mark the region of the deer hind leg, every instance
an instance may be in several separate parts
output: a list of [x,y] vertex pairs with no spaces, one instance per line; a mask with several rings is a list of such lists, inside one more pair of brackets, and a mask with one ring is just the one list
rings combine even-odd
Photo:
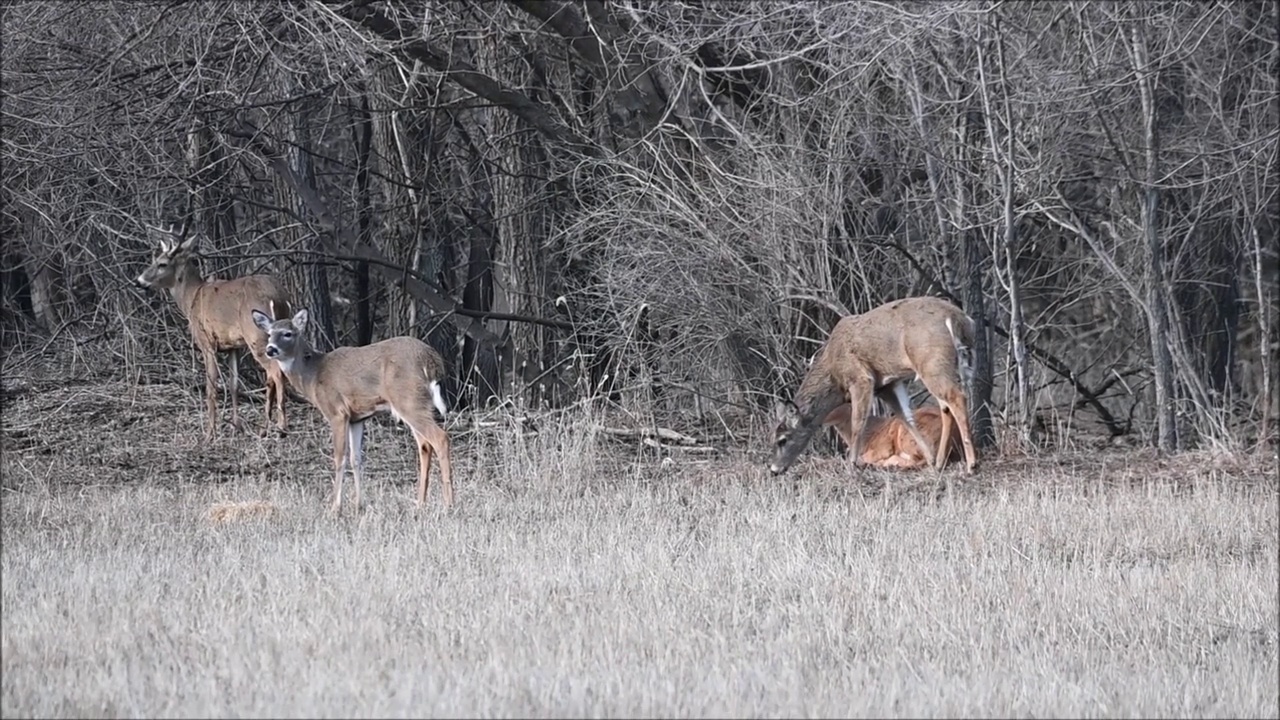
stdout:
[[953,371],[948,373],[922,373],[921,377],[930,393],[938,400],[941,412],[942,440],[935,462],[935,467],[942,468],[946,462],[950,431],[950,421],[954,421],[964,448],[967,472],[972,473],[977,463],[967,415],[967,399]]
[[335,514],[340,511],[343,481],[345,473],[347,457],[348,425],[348,418],[343,415],[339,415],[331,420],[331,427],[333,438],[333,459],[335,470],[333,486],[333,499],[331,510]]
[[424,424],[420,430],[415,427],[415,436],[419,444],[420,456],[420,474],[418,492],[418,501],[420,505],[426,502],[430,461],[433,455],[438,457],[441,477],[442,503],[447,510],[453,504],[453,491],[451,477],[451,466],[450,445],[447,433],[433,421]]
[[947,408],[940,408],[940,442],[935,462],[937,467],[944,467],[949,458],[952,449],[950,444],[952,428],[952,412]]
[[[971,473],[975,470],[977,463],[976,452],[973,444],[967,412],[967,401],[965,396],[962,392],[957,394],[953,400],[949,401],[950,411],[960,435],[964,450],[967,472]],[[946,462],[946,456],[940,455],[938,460],[939,466]]]
[[424,506],[429,490],[429,478],[434,450],[432,446],[424,435],[414,429],[413,433],[418,452],[419,463],[418,480],[416,495],[416,502],[418,506]]
[[432,457],[438,457],[441,472],[443,505],[446,509],[452,505],[452,494],[450,450],[447,434],[437,423],[434,417],[432,404],[427,393],[423,393],[423,399],[404,403],[399,405],[393,402],[391,408],[393,415],[409,426],[414,436],[419,455],[419,473],[417,493],[417,503],[420,507],[425,504],[429,488],[429,476]]
[[891,384],[890,392],[882,392],[881,396],[890,406],[893,413],[902,420],[920,452],[926,460],[934,455],[932,445],[918,429],[910,403],[910,398],[906,390],[905,383],[901,381],[897,381]]

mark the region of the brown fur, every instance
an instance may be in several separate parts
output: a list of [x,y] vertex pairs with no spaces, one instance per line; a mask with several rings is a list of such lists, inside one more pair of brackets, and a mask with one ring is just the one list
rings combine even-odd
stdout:
[[[444,506],[452,505],[450,446],[446,432],[437,423],[432,412],[435,396],[432,389],[444,375],[444,361],[434,349],[416,338],[402,336],[359,347],[341,347],[324,354],[309,347],[303,336],[308,312],[302,309],[291,318],[273,321],[263,313],[253,312],[254,322],[268,334],[267,353],[276,360],[295,389],[317,408],[331,424],[335,470],[333,512],[340,510],[342,485],[349,451],[355,483],[355,504],[359,509],[362,468],[361,446],[364,420],[378,412],[389,410],[409,426],[415,438],[419,455],[418,504],[425,503],[433,454],[439,456]],[[444,413],[443,399],[437,409]]]
[[240,520],[269,518],[275,514],[276,508],[273,504],[263,501],[247,501],[243,502],[222,502],[216,503],[209,508],[207,515],[208,521],[212,524],[222,524]]
[[[930,464],[930,459],[914,440],[904,420],[894,415],[868,417],[864,426],[863,449],[860,456],[863,463],[874,466],[913,469],[924,467]],[[942,412],[938,407],[928,406],[915,410],[913,414],[918,431],[934,445],[940,447],[942,431]],[[853,447],[851,432],[851,404],[845,403],[833,410],[826,418],[823,424],[832,427],[845,443],[846,447]],[[960,444],[950,443],[945,462],[959,461],[963,459],[963,450]]]
[[287,316],[290,311],[290,299],[278,280],[270,276],[257,275],[228,280],[207,280],[202,277],[195,261],[197,237],[181,243],[173,242],[162,236],[159,240],[159,248],[150,265],[135,281],[138,285],[168,290],[189,322],[190,333],[205,365],[207,419],[205,438],[211,438],[215,432],[217,411],[216,388],[219,371],[216,357],[218,353],[230,353],[230,365],[227,393],[230,397],[232,425],[239,429],[238,406],[238,350],[247,349],[266,375],[266,403],[264,431],[270,426],[273,402],[278,418],[278,428],[283,431],[286,425],[284,407],[285,383],[277,364],[269,361],[265,354],[266,336],[253,323],[249,313],[255,309]]
[[802,381],[793,402],[780,408],[780,419],[775,431],[775,450],[770,470],[776,474],[785,471],[802,451],[825,418],[842,403],[850,403],[849,435],[854,439],[848,451],[856,464],[862,464],[863,427],[874,397],[880,397],[900,419],[906,383],[918,376],[941,407],[950,411],[941,416],[941,446],[937,450],[913,427],[906,425],[917,445],[935,458],[935,466],[943,467],[953,419],[963,442],[967,471],[972,472],[977,463],[968,424],[967,401],[962,382],[971,371],[968,353],[973,343],[973,323],[961,310],[949,302],[933,297],[914,297],[886,303],[862,314],[844,317],[836,324]]

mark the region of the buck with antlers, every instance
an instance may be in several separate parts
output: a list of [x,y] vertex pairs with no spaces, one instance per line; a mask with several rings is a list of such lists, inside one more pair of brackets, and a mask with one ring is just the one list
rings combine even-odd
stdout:
[[779,405],[771,472],[779,475],[792,464],[833,411],[846,402],[850,405],[848,422],[849,454],[855,465],[863,465],[864,423],[870,412],[873,397],[880,397],[902,421],[919,448],[941,468],[947,459],[945,453],[934,454],[933,447],[916,428],[905,386],[913,377],[920,379],[942,408],[940,435],[945,446],[953,420],[961,436],[968,473],[977,466],[968,420],[966,395],[963,386],[971,371],[969,356],[974,331],[972,320],[951,303],[933,297],[917,297],[890,302],[859,315],[846,316],[837,323],[803,379],[793,402]]
[[276,278],[265,275],[252,275],[229,280],[205,280],[198,267],[198,235],[185,240],[172,228],[167,232],[151,227],[152,234],[158,234],[158,249],[149,266],[134,282],[141,287],[168,290],[187,319],[193,340],[204,361],[206,378],[205,392],[208,416],[205,433],[206,440],[214,436],[217,414],[216,387],[219,374],[217,354],[224,351],[230,356],[227,392],[230,398],[232,426],[241,429],[237,411],[238,351],[246,348],[266,374],[266,401],[263,432],[270,427],[273,402],[278,416],[278,428],[283,432],[286,424],[284,408],[285,383],[280,368],[265,355],[266,339],[250,318],[251,310],[271,310],[288,315],[290,306],[289,296]]
[[360,347],[339,347],[325,354],[310,347],[303,336],[309,316],[304,308],[290,318],[276,320],[254,309],[252,319],[267,335],[266,354],[277,362],[295,389],[322,413],[331,425],[335,469],[332,511],[338,513],[341,503],[343,481],[349,456],[354,478],[356,507],[358,511],[363,465],[362,449],[364,421],[378,412],[387,411],[411,428],[419,454],[418,505],[425,504],[433,453],[439,456],[444,507],[452,505],[450,448],[447,434],[437,423],[432,413],[433,405],[443,418],[446,410],[439,382],[444,372],[443,358],[431,347],[416,338],[401,336]]
[[[868,417],[865,425],[863,447],[860,457],[864,464],[888,468],[914,469],[930,465],[933,459],[916,443],[906,422],[895,415]],[[948,442],[950,438],[942,436],[942,416],[945,412],[934,406],[925,406],[914,411],[913,416],[916,428],[927,440],[937,445],[939,453],[945,457],[945,462],[959,461],[964,457],[961,443]],[[833,427],[848,448],[854,447],[851,432],[851,404],[844,403],[831,412],[824,421],[824,425]]]

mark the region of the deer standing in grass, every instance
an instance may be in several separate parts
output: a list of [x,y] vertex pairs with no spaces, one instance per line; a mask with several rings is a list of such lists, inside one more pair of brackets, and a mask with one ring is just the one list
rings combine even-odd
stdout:
[[[972,372],[969,356],[974,331],[972,320],[953,304],[933,297],[914,297],[886,303],[862,314],[843,317],[836,325],[803,379],[793,401],[779,406],[773,457],[770,467],[772,474],[782,474],[796,459],[831,413],[847,402],[850,406],[846,437],[852,438],[848,452],[856,467],[863,465],[864,425],[874,397],[882,399],[902,422],[919,448],[941,468],[944,464],[953,420],[961,436],[968,473],[977,465],[970,431],[963,383]],[[933,447],[916,428],[905,384],[914,377],[919,378],[941,407],[941,446],[935,457]]]
[[217,353],[228,352],[230,369],[227,388],[231,406],[231,424],[238,430],[242,429],[237,410],[239,349],[247,349],[266,375],[266,398],[263,433],[270,428],[273,402],[278,418],[278,430],[283,431],[286,425],[284,408],[285,382],[280,368],[265,355],[267,339],[250,319],[250,311],[273,308],[287,316],[290,306],[289,296],[276,278],[265,275],[252,275],[229,280],[205,280],[197,266],[198,235],[184,240],[171,228],[168,232],[153,230],[162,233],[158,240],[158,250],[147,269],[134,280],[137,286],[167,290],[177,303],[180,311],[187,318],[194,343],[203,358],[206,377],[205,390],[207,410],[206,441],[214,436],[217,413],[216,388],[219,375]]
[[416,338],[401,336],[360,347],[339,347],[325,354],[310,347],[304,337],[309,313],[303,308],[290,318],[275,320],[258,310],[252,311],[252,321],[267,334],[266,354],[277,362],[293,387],[321,412],[331,425],[335,469],[332,511],[337,514],[341,505],[343,480],[349,456],[354,477],[355,504],[358,511],[363,465],[362,449],[364,421],[378,412],[387,411],[411,428],[419,452],[418,505],[426,502],[432,454],[439,456],[444,507],[452,505],[450,449],[447,433],[437,424],[432,412],[433,405],[442,417],[447,413],[439,382],[444,372],[444,361],[434,349]]
[[[908,425],[896,415],[868,417],[865,423],[863,449],[860,456],[864,464],[888,468],[914,469],[928,466],[932,460],[913,438]],[[938,452],[943,453],[947,462],[963,460],[962,444],[957,443],[944,443],[942,436],[942,415],[945,411],[933,406],[925,406],[913,412],[916,428],[927,440],[938,445]],[[849,449],[854,445],[850,429],[851,419],[851,404],[844,403],[831,412],[824,421],[824,425],[833,427]]]

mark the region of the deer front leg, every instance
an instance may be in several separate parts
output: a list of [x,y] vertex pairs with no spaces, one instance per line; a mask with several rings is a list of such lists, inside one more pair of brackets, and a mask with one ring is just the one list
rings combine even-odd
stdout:
[[832,427],[844,443],[846,448],[851,448],[853,444],[853,440],[851,436],[849,427],[850,421],[851,408],[848,403],[842,403],[829,413],[823,421],[823,425]]
[[285,378],[283,372],[278,363],[265,355],[265,347],[250,346],[250,352],[259,366],[263,369],[266,379],[266,399],[264,409],[264,418],[262,432],[263,437],[269,433],[272,421],[273,405],[278,419],[277,428],[283,434],[285,430],[285,416],[283,406],[285,390]]
[[340,511],[342,492],[342,488],[347,458],[348,418],[342,413],[331,419],[331,428],[333,439],[333,459],[335,470],[333,486],[333,500],[331,508],[332,513],[336,515]]
[[864,432],[866,420],[870,413],[873,397],[873,392],[870,380],[862,380],[849,386],[847,391],[850,408],[848,427],[849,438],[853,438],[848,450],[849,457],[855,468],[863,468],[866,464],[862,458],[863,449],[865,444]]
[[238,417],[238,383],[239,379],[238,370],[238,351],[234,349],[229,354],[229,373],[227,387],[227,392],[229,396],[231,408],[231,425],[238,432],[243,432],[243,427]]
[[362,445],[363,441],[364,421],[349,423],[348,428],[349,449],[348,453],[353,472],[355,495],[355,507],[358,513],[361,506],[361,485],[363,465]]
[[274,385],[275,389],[275,407],[278,418],[278,431],[283,434],[286,430],[286,417],[284,407],[284,403],[286,391],[286,381],[283,372],[278,363],[270,362],[268,372],[268,381]]
[[206,441],[212,440],[215,434],[217,413],[216,386],[219,373],[215,352],[207,347],[201,346],[201,352],[205,367],[206,379],[205,389],[206,401],[206,426],[204,435]]

